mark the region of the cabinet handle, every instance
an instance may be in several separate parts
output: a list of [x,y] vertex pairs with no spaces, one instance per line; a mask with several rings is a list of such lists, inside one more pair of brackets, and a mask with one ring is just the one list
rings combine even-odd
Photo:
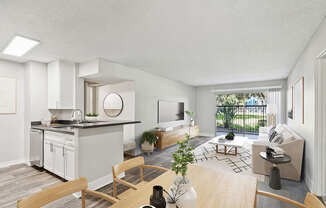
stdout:
[[62,155],[64,158],[65,154],[65,149],[66,148],[62,147],[63,152]]
[[53,152],[53,144],[51,142],[50,147],[50,152]]

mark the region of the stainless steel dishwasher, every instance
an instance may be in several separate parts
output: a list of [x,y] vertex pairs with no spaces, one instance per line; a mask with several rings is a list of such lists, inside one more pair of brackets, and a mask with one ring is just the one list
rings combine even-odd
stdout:
[[39,167],[43,167],[43,165],[44,159],[43,161],[44,155],[44,131],[42,130],[34,129],[30,129],[30,164]]

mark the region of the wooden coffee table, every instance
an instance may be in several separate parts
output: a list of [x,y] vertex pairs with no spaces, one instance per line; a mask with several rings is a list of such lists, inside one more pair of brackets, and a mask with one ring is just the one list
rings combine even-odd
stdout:
[[[245,142],[248,138],[246,137],[236,136],[235,135],[234,140],[227,140],[223,141],[223,142],[218,139],[220,139],[226,137],[224,136],[218,136],[220,137],[216,137],[209,143],[216,145],[216,153],[227,155],[232,155],[237,156],[238,152],[238,148],[243,146]],[[224,151],[219,151],[218,149],[219,145],[225,146],[224,147]],[[234,153],[232,153],[232,151],[234,148]]]

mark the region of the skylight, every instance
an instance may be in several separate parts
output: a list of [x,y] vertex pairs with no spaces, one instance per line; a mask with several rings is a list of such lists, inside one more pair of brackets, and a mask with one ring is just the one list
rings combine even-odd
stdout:
[[30,50],[40,43],[41,42],[37,41],[27,38],[20,36],[15,36],[5,49],[2,52],[3,54],[15,56],[22,56],[28,52]]

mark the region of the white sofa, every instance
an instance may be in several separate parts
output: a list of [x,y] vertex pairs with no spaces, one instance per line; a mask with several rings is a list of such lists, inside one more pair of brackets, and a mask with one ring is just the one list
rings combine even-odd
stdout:
[[[280,172],[281,178],[284,178],[299,181],[301,180],[301,174],[302,164],[304,145],[304,139],[298,135],[285,124],[280,124],[276,127],[276,131],[281,134],[284,140],[283,143],[276,145],[284,150],[286,154],[290,155],[292,160],[290,163],[282,164],[278,165]],[[253,142],[252,147],[252,168],[253,172],[258,174],[269,175],[272,164],[269,162],[261,158],[259,155],[260,152],[266,151],[266,146],[270,145],[268,135],[269,127],[261,127],[259,130],[259,135],[258,140]]]

